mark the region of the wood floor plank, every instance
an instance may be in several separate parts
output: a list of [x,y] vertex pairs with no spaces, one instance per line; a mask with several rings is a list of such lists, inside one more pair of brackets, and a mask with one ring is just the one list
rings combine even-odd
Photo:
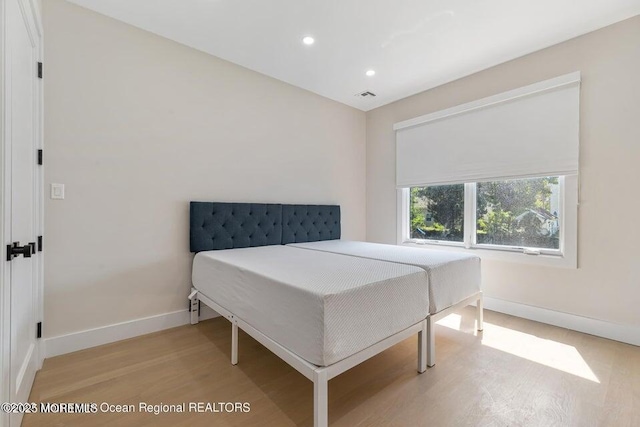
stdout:
[[[626,426],[640,425],[640,348],[498,313],[485,311],[485,332],[474,332],[475,309],[468,307],[445,319],[436,326],[437,365],[421,375],[416,374],[416,337],[410,338],[330,381],[329,386],[330,423],[335,426]],[[34,402],[87,402],[134,405],[135,413],[62,414],[26,414],[22,426],[312,426],[312,383],[243,332],[239,335],[239,365],[230,365],[230,325],[224,318],[218,318],[192,326],[185,326],[49,359],[37,375],[30,399]],[[250,412],[180,413],[162,413],[158,415],[139,411],[139,402],[173,404],[193,402],[249,402]]]

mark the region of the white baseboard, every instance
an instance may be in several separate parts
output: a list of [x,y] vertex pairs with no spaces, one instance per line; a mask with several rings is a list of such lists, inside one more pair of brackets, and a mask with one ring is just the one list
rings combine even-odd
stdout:
[[[179,326],[185,325],[190,323],[189,311],[187,309],[134,320],[50,338],[44,339],[45,351],[45,357],[52,357],[122,340]],[[214,310],[206,310],[204,306],[199,319],[204,320],[219,316]]]
[[519,303],[483,296],[484,308],[494,311],[548,324],[601,337],[634,345],[640,346],[640,328],[628,325],[622,325],[572,314],[565,313]]

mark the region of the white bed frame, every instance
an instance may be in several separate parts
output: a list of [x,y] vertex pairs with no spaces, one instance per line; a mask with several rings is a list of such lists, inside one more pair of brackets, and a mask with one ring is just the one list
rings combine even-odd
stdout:
[[[418,373],[424,373],[427,368],[427,347],[429,341],[431,349],[433,349],[433,323],[429,323],[429,317],[379,342],[338,362],[328,366],[317,366],[309,363],[260,332],[229,311],[208,298],[193,287],[189,297],[191,301],[190,306],[191,324],[197,324],[199,320],[198,316],[199,300],[229,320],[232,325],[232,336],[231,363],[235,366],[238,362],[238,328],[240,328],[314,383],[314,427],[328,427],[328,381],[355,366],[413,335],[418,333]],[[431,360],[435,362],[435,352],[430,353]],[[428,324],[431,324],[431,334],[428,330]]]
[[428,367],[434,367],[436,358],[435,349],[435,326],[436,322],[451,314],[456,310],[475,303],[476,305],[476,326],[478,331],[483,331],[483,295],[482,291],[478,291],[478,292],[453,305],[434,314],[429,315],[426,320],[427,324],[427,363]]
[[231,363],[235,366],[238,362],[238,328],[240,328],[314,383],[314,427],[328,427],[328,381],[418,332],[418,373],[424,373],[428,367],[435,366],[435,323],[458,309],[476,303],[477,331],[483,331],[483,295],[480,291],[457,303],[437,313],[429,315],[426,319],[407,328],[375,344],[338,362],[328,366],[318,366],[311,364],[274,341],[204,295],[193,287],[190,296],[190,318],[191,324],[197,324],[199,320],[199,300],[232,322],[232,336]]

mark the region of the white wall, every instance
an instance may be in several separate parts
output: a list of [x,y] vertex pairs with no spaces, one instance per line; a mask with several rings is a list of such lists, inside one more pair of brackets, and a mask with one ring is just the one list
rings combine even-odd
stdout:
[[637,244],[640,239],[638,185],[640,181],[640,61],[640,16],[631,19],[388,105],[367,113],[367,239],[374,242],[396,243],[395,137],[392,128],[394,123],[575,71],[582,71],[581,108],[581,203],[579,213],[579,269],[570,270],[483,260],[483,285],[487,296],[630,326],[640,326],[640,254]]
[[343,212],[342,224],[344,238],[365,239],[365,113],[59,0],[44,1],[45,53],[45,183],[65,183],[66,200],[45,200],[45,336],[50,337],[186,308],[192,256],[188,246],[188,204],[189,200],[341,204]]

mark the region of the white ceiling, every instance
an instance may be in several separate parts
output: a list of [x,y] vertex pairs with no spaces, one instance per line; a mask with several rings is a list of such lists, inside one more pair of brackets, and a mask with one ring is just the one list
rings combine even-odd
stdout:
[[[630,17],[640,14],[640,0],[294,0],[69,0],[77,4],[256,71],[365,111],[445,83]],[[311,46],[302,45],[301,38],[311,34],[317,42]],[[376,93],[376,98],[361,98],[353,95],[366,90]],[[377,71],[374,77],[364,76],[368,68]]]

